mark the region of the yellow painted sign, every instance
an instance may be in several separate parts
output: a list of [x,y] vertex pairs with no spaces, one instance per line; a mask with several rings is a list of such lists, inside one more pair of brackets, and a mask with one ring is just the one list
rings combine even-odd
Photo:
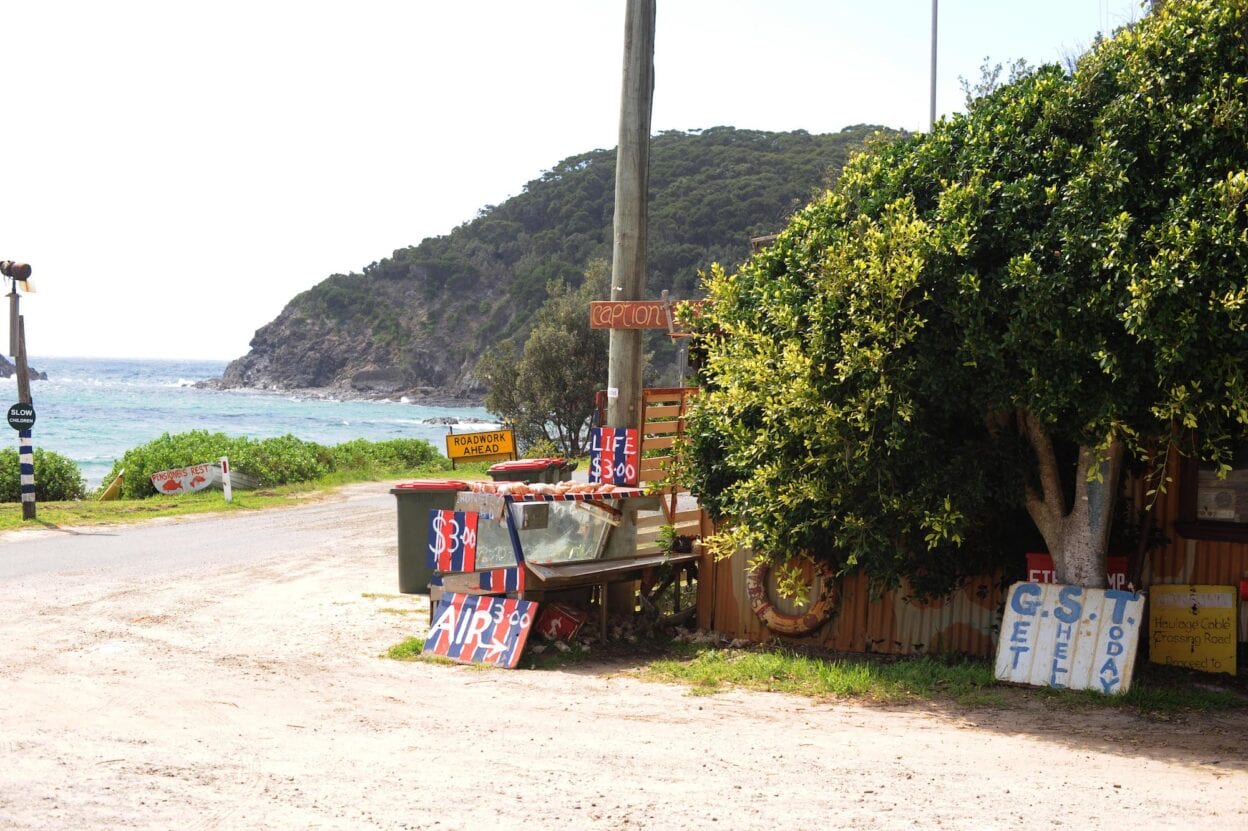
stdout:
[[1236,674],[1237,632],[1237,595],[1235,587],[1206,585],[1154,585],[1149,590],[1150,608],[1150,661],[1208,672]]
[[451,433],[446,436],[447,457],[453,460],[479,460],[496,459],[500,457],[515,457],[515,444],[514,431],[509,429],[470,433]]

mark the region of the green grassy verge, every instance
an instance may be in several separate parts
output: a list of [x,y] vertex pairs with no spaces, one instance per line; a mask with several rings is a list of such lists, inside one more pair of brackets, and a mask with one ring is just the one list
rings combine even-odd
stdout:
[[145,499],[91,500],[37,503],[35,520],[23,521],[21,502],[0,503],[0,531],[27,528],[125,524],[139,522],[155,518],[207,513],[222,513],[259,510],[302,504],[325,495],[335,488],[361,482],[400,482],[416,478],[441,478],[474,479],[485,478],[486,463],[462,464],[458,470],[452,471],[437,467],[387,471],[376,470],[336,472],[313,481],[248,491],[234,489],[232,502],[227,503],[220,491],[209,491],[173,496],[153,496]]
[[677,643],[672,655],[648,663],[638,674],[644,679],[689,684],[695,693],[710,694],[733,687],[795,694],[816,698],[846,698],[886,703],[916,700],[947,700],[966,706],[1006,706],[1034,697],[1051,707],[1128,709],[1147,715],[1248,709],[1243,682],[1201,675],[1146,664],[1138,670],[1130,692],[1121,696],[1105,696],[1090,691],[1076,692],[1001,686],[994,682],[992,663],[985,659],[944,659],[930,656],[892,660],[851,656],[832,658],[817,657],[781,649],[726,649]]

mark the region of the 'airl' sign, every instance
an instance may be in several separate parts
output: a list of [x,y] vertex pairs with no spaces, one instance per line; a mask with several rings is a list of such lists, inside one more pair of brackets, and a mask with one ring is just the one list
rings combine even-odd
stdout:
[[464,663],[483,663],[514,669],[523,650],[537,610],[536,602],[485,596],[475,596],[448,592],[441,597],[422,651]]
[[1122,694],[1129,690],[1143,616],[1144,599],[1141,594],[1118,590],[1099,590],[1065,585],[1022,582],[1011,586],[1002,625],[995,666],[995,678],[1003,681],[1058,688],[1091,689],[1107,694]]

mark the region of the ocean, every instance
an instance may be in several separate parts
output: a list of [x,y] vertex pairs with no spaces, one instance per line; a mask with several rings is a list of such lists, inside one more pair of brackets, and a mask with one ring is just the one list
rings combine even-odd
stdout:
[[[32,431],[34,445],[66,456],[78,464],[89,487],[97,487],[125,451],[162,435],[199,429],[260,439],[288,434],[327,446],[358,438],[373,440],[412,438],[428,439],[444,455],[447,425],[426,423],[428,419],[454,419],[462,429],[482,429],[471,421],[493,419],[484,409],[423,406],[399,401],[329,400],[304,398],[273,392],[197,389],[194,382],[222,376],[226,361],[62,358],[30,356],[29,364],[49,377],[31,384],[36,421]],[[9,403],[17,402],[15,378],[0,379],[8,387]],[[17,432],[12,430],[11,446],[17,447]]]

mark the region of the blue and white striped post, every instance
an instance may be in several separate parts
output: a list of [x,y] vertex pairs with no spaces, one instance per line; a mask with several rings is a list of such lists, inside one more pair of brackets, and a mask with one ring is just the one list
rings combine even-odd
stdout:
[[20,481],[21,499],[24,510],[27,502],[33,507],[35,500],[35,487],[32,432],[30,429],[19,430],[19,445]]

